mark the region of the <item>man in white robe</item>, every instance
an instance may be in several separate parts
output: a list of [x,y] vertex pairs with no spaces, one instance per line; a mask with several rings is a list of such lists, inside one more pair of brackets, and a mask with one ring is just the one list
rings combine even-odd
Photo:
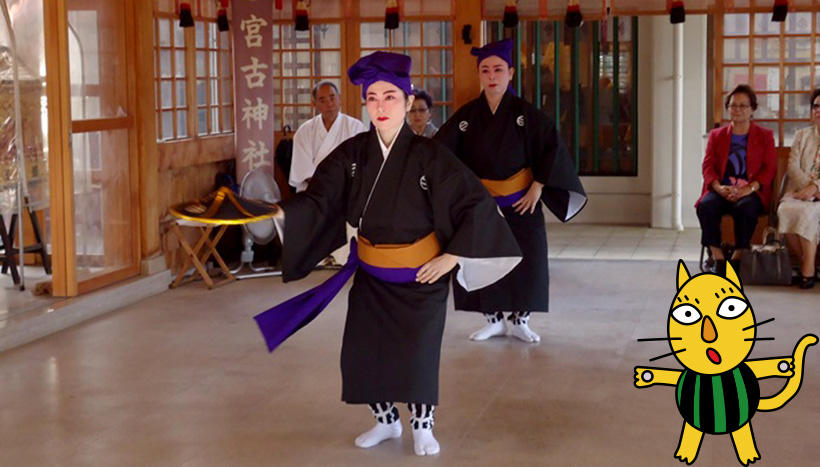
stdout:
[[[340,143],[357,134],[368,130],[366,126],[359,120],[340,112],[340,94],[336,85],[329,81],[322,81],[315,86],[312,91],[313,103],[319,114],[300,125],[293,138],[293,148],[289,184],[295,188],[298,193],[305,190],[319,163],[337,147]],[[336,263],[343,264],[347,258],[349,247],[346,245],[331,254]],[[352,229],[348,225],[347,234],[349,239]]]

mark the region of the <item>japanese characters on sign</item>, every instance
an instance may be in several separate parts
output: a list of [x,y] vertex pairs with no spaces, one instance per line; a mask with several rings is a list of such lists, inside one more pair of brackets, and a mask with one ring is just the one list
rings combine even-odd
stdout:
[[263,166],[273,175],[274,126],[272,108],[268,103],[273,96],[272,65],[271,61],[272,39],[271,29],[273,22],[271,1],[233,0],[232,5],[234,40],[235,93],[236,131],[235,147],[237,176],[240,181],[246,172]]

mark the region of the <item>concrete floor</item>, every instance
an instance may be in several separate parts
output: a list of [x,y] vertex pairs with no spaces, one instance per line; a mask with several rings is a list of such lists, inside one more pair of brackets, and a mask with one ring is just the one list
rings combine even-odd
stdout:
[[[673,457],[681,425],[672,387],[634,389],[631,368],[667,351],[664,343],[637,343],[635,338],[664,336],[668,307],[675,290],[675,261],[577,260],[552,259],[552,313],[533,317],[532,326],[543,338],[541,345],[529,345],[503,338],[475,344],[465,337],[482,323],[478,315],[450,312],[445,332],[436,431],[443,452],[435,458],[414,457],[409,429],[402,438],[365,451],[354,447],[351,440],[374,423],[367,408],[340,403],[339,351],[344,317],[344,295],[338,297],[318,319],[269,355],[251,317],[261,310],[323,280],[329,273],[320,271],[297,283],[282,284],[278,277],[243,281],[208,292],[200,283],[172,290],[39,341],[0,354],[0,466],[97,466],[428,465],[681,466]],[[820,455],[817,432],[820,427],[820,349],[812,346],[807,353],[806,376],[800,393],[781,411],[757,414],[752,422],[762,461],[755,465],[815,466]],[[747,293],[759,319],[778,318],[761,328],[761,335],[777,339],[757,343],[752,357],[787,355],[804,332],[820,332],[820,287],[808,292],[784,287],[747,287]],[[706,436],[695,466],[739,466],[728,436]],[[763,394],[773,394],[783,381],[764,381]],[[662,359],[652,365],[678,367],[673,359]]]

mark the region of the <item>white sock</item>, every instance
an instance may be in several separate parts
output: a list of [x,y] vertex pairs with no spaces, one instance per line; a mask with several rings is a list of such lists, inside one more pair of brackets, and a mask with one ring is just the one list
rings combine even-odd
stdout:
[[519,324],[510,324],[510,335],[511,335],[525,342],[530,343],[539,343],[541,339],[540,336],[530,329],[527,323],[523,323]]
[[440,451],[440,446],[433,434],[432,429],[413,429],[414,447],[415,454],[420,456],[431,455],[437,455]]
[[402,433],[401,421],[397,420],[389,424],[381,423],[377,423],[374,427],[358,436],[355,440],[355,446],[362,448],[369,448],[375,446],[383,441],[400,437]]
[[484,314],[488,322],[485,326],[471,334],[469,338],[474,341],[482,341],[492,337],[506,335],[506,327],[504,321],[503,315],[500,311],[495,313],[486,313]]

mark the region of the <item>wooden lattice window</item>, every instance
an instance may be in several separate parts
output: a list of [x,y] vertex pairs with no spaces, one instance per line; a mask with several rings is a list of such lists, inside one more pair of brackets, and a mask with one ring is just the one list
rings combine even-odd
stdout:
[[156,11],[154,22],[155,66],[157,139],[163,141],[189,137],[187,128],[188,116],[186,59],[184,30],[178,26],[178,21],[172,12]]
[[230,31],[222,32],[218,31],[215,19],[204,19],[198,19],[195,25],[196,60],[197,134],[201,136],[228,133],[233,130],[233,111],[231,35]]
[[278,23],[273,25],[273,46],[272,57],[274,80],[274,91],[275,123],[278,129],[288,124],[295,132],[299,125],[314,116],[314,108],[312,104],[312,90],[315,84],[321,81],[331,81],[341,90],[342,67],[342,25],[338,23],[312,23],[309,31],[296,31],[291,23]]
[[217,5],[215,1],[196,1],[192,3],[195,26],[192,30],[180,29],[175,0],[154,0],[154,25],[157,140],[168,141],[191,137],[224,134],[233,131],[232,37],[230,32],[218,32],[216,25]]
[[739,84],[750,84],[758,96],[758,107],[753,116],[755,122],[772,130],[775,136],[775,142],[781,147],[789,147],[797,130],[808,125],[810,110],[809,100],[812,89],[820,86],[820,13],[804,12],[790,12],[783,23],[771,22],[771,12],[725,14],[718,16],[715,22],[715,54],[716,72],[715,77],[714,122],[728,123],[728,114],[724,107],[725,96]]
[[[440,127],[453,112],[453,53],[452,22],[448,20],[401,21],[398,30],[384,30],[384,22],[364,22],[360,23],[361,55],[366,55],[376,50],[384,50],[409,55],[412,60],[411,78],[414,88],[423,89],[433,97],[432,123]],[[369,119],[363,105],[362,112],[362,120],[367,124]]]

